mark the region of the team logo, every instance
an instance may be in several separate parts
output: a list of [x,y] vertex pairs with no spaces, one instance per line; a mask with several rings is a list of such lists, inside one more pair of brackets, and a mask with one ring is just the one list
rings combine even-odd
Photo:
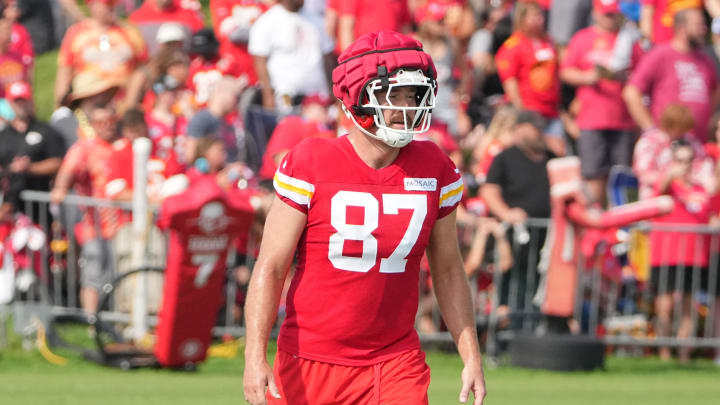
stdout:
[[198,225],[201,231],[208,234],[220,231],[226,228],[229,223],[229,219],[225,214],[225,208],[222,203],[215,201],[217,202],[211,202],[203,206],[200,212],[200,216],[198,220]]
[[404,178],[404,189],[407,191],[437,191],[437,179],[433,178]]
[[25,138],[26,143],[31,146],[39,144],[42,140],[43,138],[41,134],[35,131],[28,132]]
[[181,356],[185,359],[191,359],[196,358],[202,348],[202,344],[196,339],[190,339],[182,343],[180,347],[180,352]]

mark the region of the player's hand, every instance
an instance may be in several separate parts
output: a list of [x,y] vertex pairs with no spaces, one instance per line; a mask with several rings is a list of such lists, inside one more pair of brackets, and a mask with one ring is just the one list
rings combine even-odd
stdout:
[[468,400],[470,392],[473,391],[474,399],[473,405],[482,405],[486,394],[484,375],[481,363],[479,362],[472,364],[466,364],[461,375],[463,385],[460,393],[459,400],[462,404]]
[[273,372],[267,361],[263,361],[257,362],[246,362],[243,381],[244,394],[246,401],[253,405],[266,405],[266,388],[269,390],[271,395],[276,398],[280,398],[279,391],[274,381]]
[[50,195],[50,200],[52,204],[59,204],[63,202],[67,194],[67,190],[60,188],[55,187],[51,192]]

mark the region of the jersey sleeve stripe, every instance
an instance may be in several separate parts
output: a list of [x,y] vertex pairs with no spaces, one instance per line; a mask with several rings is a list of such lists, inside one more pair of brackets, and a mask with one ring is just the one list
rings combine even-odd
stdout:
[[462,198],[462,194],[464,187],[463,182],[461,178],[456,181],[448,185],[441,188],[440,195],[440,207],[449,207],[457,203]]
[[279,194],[295,202],[295,203],[309,207],[310,201],[314,193],[314,186],[311,184],[306,182],[283,174],[278,171],[274,178],[274,187]]

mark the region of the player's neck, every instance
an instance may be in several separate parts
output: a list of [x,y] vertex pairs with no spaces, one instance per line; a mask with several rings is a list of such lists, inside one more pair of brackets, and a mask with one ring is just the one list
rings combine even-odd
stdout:
[[381,169],[388,166],[394,162],[400,152],[400,148],[394,148],[377,139],[372,138],[364,134],[354,127],[347,136],[356,153],[365,164],[374,169]]

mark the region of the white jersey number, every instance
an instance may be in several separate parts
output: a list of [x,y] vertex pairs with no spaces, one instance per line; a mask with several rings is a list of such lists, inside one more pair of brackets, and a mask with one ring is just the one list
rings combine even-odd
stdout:
[[[330,236],[328,257],[334,267],[343,270],[358,272],[367,272],[376,264],[378,243],[376,238],[371,233],[378,228],[379,216],[379,204],[376,198],[370,193],[362,192],[340,191],[331,200],[331,223],[337,232]],[[383,214],[392,215],[399,215],[399,209],[411,209],[413,213],[407,228],[402,238],[393,252],[388,258],[382,258],[380,264],[380,273],[404,273],[407,258],[418,239],[427,211],[427,197],[423,194],[383,194]],[[343,248],[345,240],[361,241],[363,247],[361,257],[351,257],[343,255]],[[364,211],[364,219],[362,224],[348,224],[346,216],[348,206],[362,207]]]
[[196,254],[191,257],[192,265],[199,266],[194,279],[194,284],[196,288],[200,288],[204,287],[207,283],[209,278],[212,273],[219,258],[219,255],[215,254]]

